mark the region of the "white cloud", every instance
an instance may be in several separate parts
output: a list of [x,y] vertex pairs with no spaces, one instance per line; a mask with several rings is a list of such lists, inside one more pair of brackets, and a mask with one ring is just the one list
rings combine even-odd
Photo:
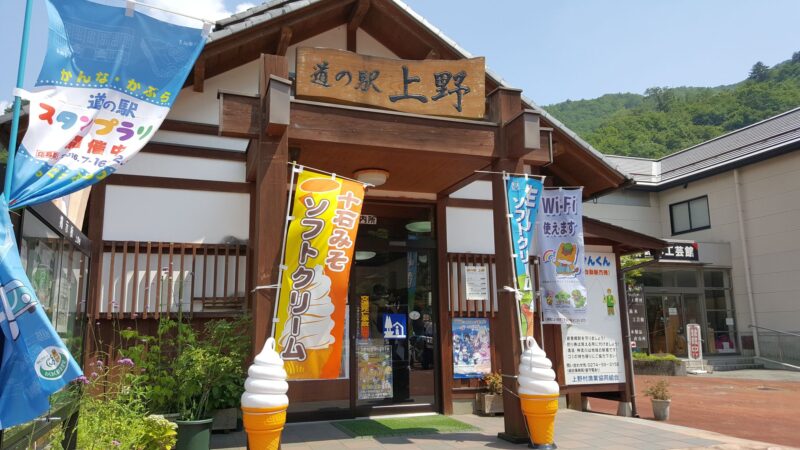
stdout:
[[235,13],[239,13],[256,6],[254,3],[246,2],[245,3],[241,3],[235,6]]

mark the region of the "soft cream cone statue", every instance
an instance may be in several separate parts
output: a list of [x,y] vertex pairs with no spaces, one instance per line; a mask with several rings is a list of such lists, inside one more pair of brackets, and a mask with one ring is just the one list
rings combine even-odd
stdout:
[[541,449],[554,449],[554,426],[556,413],[558,408],[559,386],[555,379],[555,374],[552,368],[552,364],[543,351],[532,337],[528,337],[526,341],[526,348],[521,356],[518,381],[519,385],[518,391],[523,415],[525,416],[530,437],[534,448]]
[[275,350],[275,342],[274,338],[269,338],[260,354],[255,359],[248,371],[248,377],[245,383],[245,390],[241,400],[244,426],[248,436],[249,450],[277,450],[280,445],[281,434],[286,420],[286,412],[288,405],[288,398],[286,394],[288,390],[287,376],[282,359]]

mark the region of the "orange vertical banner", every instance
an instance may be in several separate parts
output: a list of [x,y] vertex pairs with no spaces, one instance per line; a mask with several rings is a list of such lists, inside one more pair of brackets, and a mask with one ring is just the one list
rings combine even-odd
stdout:
[[284,361],[289,379],[334,379],[340,376],[345,327],[349,274],[364,195],[364,186],[357,182],[305,170],[299,174],[292,211],[292,218],[287,233],[283,272],[275,326],[276,350]]

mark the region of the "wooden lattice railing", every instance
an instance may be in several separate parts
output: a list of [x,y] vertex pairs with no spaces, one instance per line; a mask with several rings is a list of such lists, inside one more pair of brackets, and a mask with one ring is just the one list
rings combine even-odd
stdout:
[[246,307],[246,282],[247,246],[242,244],[208,244],[122,241],[104,241],[101,279],[103,283],[95,318],[131,317],[158,318],[164,313],[169,314],[181,311],[189,313],[204,312],[243,311]]
[[[495,256],[487,254],[453,253],[448,253],[449,312],[451,317],[494,317],[497,312],[497,296],[495,266]],[[486,268],[488,298],[484,300],[467,300],[465,269],[470,266],[482,266]]]

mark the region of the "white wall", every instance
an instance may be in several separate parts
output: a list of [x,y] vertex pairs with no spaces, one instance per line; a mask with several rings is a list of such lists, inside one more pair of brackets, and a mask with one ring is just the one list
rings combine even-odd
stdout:
[[219,124],[219,105],[217,97],[218,91],[222,90],[251,95],[258,95],[258,76],[259,72],[258,59],[211,78],[205,79],[203,92],[195,92],[192,87],[183,88],[168,115],[168,119],[211,124]]
[[[800,331],[800,258],[800,240],[797,236],[800,229],[800,153],[790,153],[738,169],[741,186],[742,211],[749,255],[758,325],[784,331]],[[659,194],[662,220],[661,236],[671,237],[668,205],[708,194],[711,229],[674,236],[679,239],[688,239],[704,242],[730,243],[732,278],[737,320],[740,332],[747,334],[751,322],[749,309],[732,171],[689,183],[686,188],[676,187]]]
[[655,194],[641,193],[650,197],[649,200],[650,206],[637,206],[622,204],[609,203],[608,199],[601,197],[597,202],[591,201],[584,202],[583,208],[584,215],[599,220],[617,225],[630,230],[656,237],[662,236],[662,226],[661,211],[659,205],[659,197]]
[[[259,72],[258,59],[244,65],[205,80],[204,85],[204,92],[200,93],[194,91],[192,87],[183,89],[168,115],[168,119],[214,124],[219,124],[219,109],[217,95],[219,90],[223,90],[252,95],[256,95],[258,91],[258,76]],[[296,48],[301,47],[321,47],[345,50],[347,46],[346,25],[342,25],[288,47],[286,55],[290,72],[294,74],[296,65]],[[395,54],[360,28],[357,32],[357,48],[359,53],[366,55],[396,58]]]
[[217,160],[213,159],[144,153],[140,153],[120,168],[117,173],[124,174],[172,178],[240,182],[245,182],[245,163],[241,161]]
[[226,237],[231,236],[244,240],[249,237],[249,218],[250,202],[248,194],[188,190],[115,186],[107,186],[103,235],[103,240],[149,241],[194,243],[222,243]]
[[452,253],[465,253],[494,254],[494,239],[493,216],[492,210],[484,209],[447,207],[447,217],[446,221],[447,235],[447,252]]

